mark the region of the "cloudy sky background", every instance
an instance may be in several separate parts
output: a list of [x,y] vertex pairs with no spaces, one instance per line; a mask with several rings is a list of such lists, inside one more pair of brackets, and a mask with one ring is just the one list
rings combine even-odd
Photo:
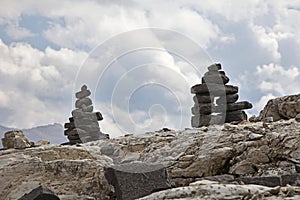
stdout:
[[[193,103],[189,88],[199,82],[208,60],[222,63],[223,68],[230,79],[230,84],[239,86],[240,100],[247,100],[253,103],[254,108],[248,111],[248,115],[257,114],[271,97],[300,93],[300,2],[296,0],[250,0],[240,1],[236,0],[184,1],[124,1],[92,0],[87,1],[71,0],[60,1],[56,0],[33,1],[0,0],[0,124],[8,127],[29,128],[35,126],[57,122],[62,123],[66,122],[74,105],[74,92],[80,89],[80,83],[86,83],[91,88],[96,109],[102,112],[104,119],[100,124],[102,130],[115,136],[128,132],[137,133],[168,127],[178,129],[190,126],[190,108]],[[119,35],[139,29],[153,27],[169,31],[162,40],[153,34],[133,34],[131,38],[121,39]],[[199,54],[193,47],[180,49],[182,40],[174,40],[174,32],[179,33],[202,48],[203,52]],[[176,48],[179,54],[186,53],[197,59],[201,66],[191,66],[188,59],[171,53],[169,48]],[[115,57],[102,74],[103,66],[101,60],[105,54]],[[157,48],[134,50],[132,44],[144,45],[145,40]],[[128,53],[119,56],[118,51],[105,49],[102,44],[107,48],[112,44],[117,48],[124,48]],[[166,47],[167,43],[172,43],[175,47]],[[98,59],[91,56],[98,55]],[[114,38],[119,39],[112,43]]]

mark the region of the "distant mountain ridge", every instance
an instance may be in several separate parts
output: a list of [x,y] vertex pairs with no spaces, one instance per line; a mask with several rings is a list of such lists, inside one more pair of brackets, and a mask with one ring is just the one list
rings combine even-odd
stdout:
[[[15,130],[22,130],[26,136],[30,141],[36,142],[40,140],[46,140],[50,141],[51,144],[60,144],[67,141],[67,140],[63,133],[63,127],[62,125],[58,123],[53,123],[55,124],[51,124],[34,127],[29,129],[25,129],[11,128],[3,126],[0,125],[0,137],[3,138],[4,133],[8,131]],[[2,142],[0,142],[0,148],[2,148]]]

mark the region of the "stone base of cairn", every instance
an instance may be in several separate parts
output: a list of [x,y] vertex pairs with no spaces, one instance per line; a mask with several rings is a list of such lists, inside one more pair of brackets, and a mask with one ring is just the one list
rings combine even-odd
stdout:
[[196,127],[207,126],[213,124],[220,124],[232,122],[238,122],[242,121],[247,120],[247,116],[243,109],[248,109],[252,108],[252,104],[246,101],[236,102],[239,98],[238,93],[238,86],[227,85],[229,79],[226,75],[224,71],[220,71],[221,69],[221,64],[214,64],[208,67],[208,72],[205,73],[202,79],[202,83],[195,85],[191,88],[191,93],[196,95],[193,98],[195,104],[191,110],[193,115],[191,121],[192,127]]
[[89,97],[91,94],[90,90],[87,89],[87,86],[82,86],[80,91],[75,94],[77,100],[75,104],[76,109],[72,111],[72,117],[69,118],[69,122],[64,124],[66,129],[63,133],[69,138],[69,144],[83,143],[98,140],[108,139],[109,137],[108,135],[101,132],[98,122],[99,121],[103,120],[102,114],[99,112],[93,112],[92,100]]

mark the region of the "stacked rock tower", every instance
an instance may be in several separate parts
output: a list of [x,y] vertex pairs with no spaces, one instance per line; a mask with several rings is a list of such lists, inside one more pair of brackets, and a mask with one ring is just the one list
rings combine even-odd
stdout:
[[90,90],[88,90],[86,85],[81,86],[81,91],[77,92],[75,95],[77,99],[75,103],[76,108],[72,112],[72,117],[69,118],[69,122],[64,124],[66,129],[63,133],[69,138],[69,144],[83,143],[86,142],[104,139],[108,139],[109,137],[108,135],[101,132],[98,122],[99,121],[103,120],[102,114],[99,112],[93,112],[92,100],[89,97],[91,94]]
[[211,124],[219,124],[231,122],[239,122],[245,120],[247,120],[247,116],[243,109],[248,109],[252,108],[252,104],[246,101],[238,102],[237,101],[239,97],[238,94],[238,86],[227,85],[229,79],[226,75],[224,71],[220,71],[221,69],[221,64],[214,64],[208,67],[208,72],[205,73],[202,79],[202,83],[195,85],[191,88],[191,93],[196,95],[193,98],[195,104],[194,105],[191,110],[193,115],[191,121],[192,127],[196,127],[207,126]]

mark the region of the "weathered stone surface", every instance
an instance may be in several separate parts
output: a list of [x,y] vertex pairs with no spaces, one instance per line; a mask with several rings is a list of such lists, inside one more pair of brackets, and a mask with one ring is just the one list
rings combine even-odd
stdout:
[[30,192],[21,197],[19,200],[60,200],[60,198],[52,191],[47,188],[43,187],[44,186],[40,186],[34,189]]
[[239,179],[237,179],[241,181],[245,184],[253,184],[266,186],[270,187],[281,186],[281,177],[279,176],[268,176],[264,177],[243,177]]
[[193,98],[193,99],[196,104],[203,103],[209,103],[213,102],[214,97],[209,95],[201,94],[196,94]]
[[199,113],[202,114],[208,114],[221,112],[228,111],[226,112],[241,110],[245,109],[249,109],[252,108],[252,104],[246,101],[241,101],[243,102],[232,103],[222,106],[211,106],[210,104],[204,105],[199,108]]
[[30,147],[31,145],[30,141],[28,140],[22,131],[18,130],[13,130],[15,131],[9,131],[4,134],[4,138],[2,138],[2,143],[3,147],[7,149],[12,148],[19,149],[23,149],[27,147]]
[[298,187],[289,186],[287,187],[269,187],[257,185],[248,185],[226,184],[220,184],[212,182],[206,184],[202,182],[198,184],[192,184],[189,186],[177,188],[168,189],[168,190],[161,191],[139,199],[140,200],[166,199],[180,200],[181,199],[203,199],[207,200],[212,199],[229,199],[231,200],[240,199],[275,200],[273,199],[280,200],[288,199],[291,200],[296,200],[300,198],[300,191]]
[[213,96],[223,95],[228,94],[234,94],[238,92],[238,88],[239,87],[230,85],[214,84],[196,84],[198,85],[194,85],[191,89],[191,93],[194,94],[209,94]]
[[230,123],[228,122],[238,121],[238,122],[242,121],[247,120],[247,116],[245,112],[240,110],[238,110],[236,111],[226,112],[226,115],[225,122]]
[[202,79],[202,84],[208,83],[207,84],[211,83],[220,84],[224,84],[224,85],[228,83],[229,82],[229,78],[226,75],[220,74],[217,71],[217,73],[209,75],[205,75]]
[[13,200],[18,199],[41,184],[56,193],[59,197],[62,195],[74,195],[81,196],[85,195],[99,199],[109,199],[110,192],[113,192],[113,188],[106,180],[104,174],[104,167],[112,164],[112,160],[105,156],[102,156],[98,153],[93,154],[84,147],[78,147],[68,146],[60,147],[52,145],[48,145],[34,148],[28,148],[21,151],[19,150],[12,150],[0,151],[0,175],[1,179],[0,190],[0,200]]
[[237,101],[239,97],[239,95],[237,94],[227,94],[229,95],[219,97],[216,101],[217,106],[218,105],[223,104],[233,103]]
[[167,175],[166,168],[162,165],[152,165],[144,163],[135,162],[128,164],[116,165],[105,169],[105,175],[109,182],[114,186],[115,190],[115,194],[117,199],[130,200],[142,197],[150,194],[156,191],[167,189],[171,187],[170,181]]
[[90,96],[91,94],[90,90],[82,90],[84,91],[80,91],[75,94],[76,98],[79,99],[80,99]]
[[264,108],[260,113],[258,117],[257,121],[260,121],[267,117],[273,117],[273,121],[277,121],[281,119],[288,119],[295,118],[300,112],[300,94],[296,94],[298,95],[291,95],[277,98],[269,100],[267,104]]
[[92,100],[90,98],[86,97],[85,98],[79,99],[75,102],[75,107],[79,109],[83,107],[83,105],[87,106],[91,106],[92,104]]

